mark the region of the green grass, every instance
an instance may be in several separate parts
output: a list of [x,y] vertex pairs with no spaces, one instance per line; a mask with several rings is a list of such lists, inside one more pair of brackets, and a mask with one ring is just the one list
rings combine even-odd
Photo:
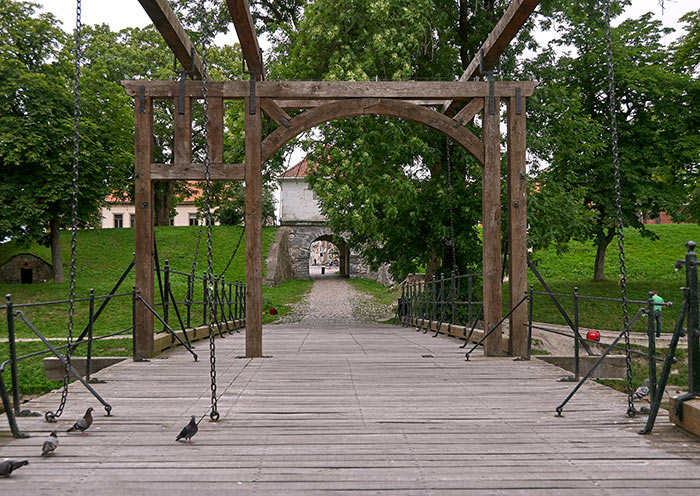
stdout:
[[[77,241],[76,280],[76,298],[86,298],[93,287],[97,296],[108,294],[133,258],[133,228],[87,230],[78,232]],[[172,270],[190,274],[198,235],[198,227],[156,227],[157,247],[161,268],[168,259]],[[61,239],[66,283],[47,282],[28,285],[12,284],[0,284],[1,294],[11,294],[14,304],[67,300],[69,296],[70,232],[61,232]],[[68,303],[46,307],[33,307],[22,310],[46,337],[63,337],[67,335],[68,323]],[[131,326],[131,297],[123,297],[112,300],[96,324],[95,335],[102,335]],[[235,226],[214,226],[212,235],[213,255],[213,266],[215,273],[220,273],[226,265],[238,240],[242,228]],[[0,245],[0,265],[16,253],[29,252],[38,254],[50,261],[50,254],[47,248],[35,245],[26,248],[11,242]],[[230,282],[245,279],[244,240],[224,278]],[[202,230],[197,262],[196,273],[199,277],[208,268],[206,230]],[[88,320],[88,303],[76,303],[74,328],[79,331],[83,329]],[[187,288],[186,277],[173,274],[171,278],[172,289],[178,301],[183,301]],[[263,228],[263,261],[276,232],[276,228]],[[19,323],[16,331],[18,337],[35,337],[33,331]],[[133,270],[121,286],[119,292],[129,292],[134,284]],[[201,306],[193,307],[192,322],[198,322],[202,320]],[[4,318],[0,320],[0,336],[7,336],[7,324]],[[198,293],[197,301],[201,301],[202,281],[197,281],[195,287]],[[157,278],[155,279],[156,302],[160,300]],[[176,321],[175,315],[171,313],[172,322]]]
[[[311,291],[313,284],[313,280],[288,280],[274,287],[263,288],[263,324],[273,323],[280,318],[290,314],[293,310],[292,305],[300,300]],[[273,307],[278,311],[278,315],[270,315],[269,309]]]
[[[643,237],[634,229],[625,229],[625,255],[628,299],[646,301],[649,291],[655,290],[667,301],[672,301],[676,304],[673,308],[663,310],[663,332],[672,332],[682,298],[680,287],[685,284],[684,271],[675,272],[674,262],[685,257],[685,243],[689,240],[700,240],[700,225],[649,225],[648,229],[660,238],[653,240]],[[577,286],[580,296],[600,296],[621,299],[621,289],[619,283],[619,264],[617,243],[615,239],[609,246],[606,255],[605,273],[607,280],[600,282],[592,281],[595,256],[595,247],[590,243],[572,242],[568,251],[558,256],[553,249],[535,254],[536,266],[553,292],[571,294]],[[622,330],[622,311],[620,303],[592,301],[580,301],[580,325],[584,327],[614,330]],[[547,296],[535,296],[533,317],[534,321],[565,324],[565,320]],[[560,298],[560,303],[573,319],[573,298]],[[528,281],[534,285],[535,291],[544,290],[531,272]],[[638,331],[646,330],[646,319],[641,319],[632,329]],[[639,307],[632,304],[629,311],[631,317]],[[504,292],[507,296],[507,287]]]
[[389,287],[383,285],[373,280],[356,278],[348,279],[352,287],[358,291],[368,294],[372,297],[371,302],[382,305],[389,305],[394,304],[397,302],[401,292],[400,287],[395,287],[393,290]]

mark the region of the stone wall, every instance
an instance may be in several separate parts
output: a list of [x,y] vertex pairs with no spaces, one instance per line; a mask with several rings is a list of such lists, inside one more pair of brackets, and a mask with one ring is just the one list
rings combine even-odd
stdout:
[[[265,284],[278,284],[287,278],[300,279],[306,279],[310,278],[309,269],[310,247],[313,242],[318,239],[331,239],[334,235],[328,227],[320,225],[288,225],[279,229],[276,239],[270,249],[267,261],[267,274]],[[385,285],[389,285],[393,282],[388,271],[388,267],[381,267],[379,271],[372,271],[369,266],[362,261],[358,254],[351,251],[340,242],[336,245],[340,252],[340,273],[350,277],[365,278],[375,280]],[[291,270],[281,267],[287,264],[290,266]]]
[[27,269],[31,270],[32,282],[45,282],[53,279],[53,270],[52,265],[35,255],[30,253],[22,253],[16,255],[11,258],[0,267],[0,281],[4,283],[17,284],[22,283],[21,273],[21,269]]

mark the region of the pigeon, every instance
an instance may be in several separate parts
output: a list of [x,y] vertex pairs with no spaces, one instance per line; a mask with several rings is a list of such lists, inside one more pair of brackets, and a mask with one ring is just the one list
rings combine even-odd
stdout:
[[42,456],[46,456],[54,452],[58,446],[59,442],[57,435],[57,431],[52,431],[45,441],[42,448]]
[[195,417],[196,416],[192,415],[189,423],[185,426],[177,437],[176,442],[184,438],[187,444],[191,444],[191,438],[197,433],[198,429],[197,423],[195,421]]
[[93,410],[92,406],[86,410],[85,415],[75,423],[72,427],[67,430],[67,432],[81,431],[83,435],[87,435],[86,430],[92,425],[93,419],[91,413]]
[[27,460],[18,461],[16,460],[6,459],[0,463],[0,474],[6,477],[10,477],[13,471],[23,466],[28,465],[29,461]]
[[649,379],[645,379],[645,380],[636,390],[632,397],[633,401],[636,400],[640,400],[647,396],[649,393],[649,389],[648,385],[649,383]]

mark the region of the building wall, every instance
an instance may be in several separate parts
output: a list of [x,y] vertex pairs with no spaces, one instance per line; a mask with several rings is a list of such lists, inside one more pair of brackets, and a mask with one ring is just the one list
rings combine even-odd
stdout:
[[301,178],[282,178],[280,188],[280,225],[299,223],[325,223],[327,219],[320,212],[318,201],[314,196],[314,192],[308,188],[308,184],[302,176]]
[[[135,214],[135,209],[134,205],[128,204],[114,204],[101,209],[102,220],[101,225],[102,228],[115,228],[115,215],[122,215],[123,228],[129,228],[134,227],[131,221],[131,215]],[[177,226],[190,226],[190,214],[197,214],[197,208],[192,204],[180,204],[175,208],[176,212],[172,225]],[[199,219],[199,224],[204,224],[203,219]],[[218,225],[217,221],[214,225]]]

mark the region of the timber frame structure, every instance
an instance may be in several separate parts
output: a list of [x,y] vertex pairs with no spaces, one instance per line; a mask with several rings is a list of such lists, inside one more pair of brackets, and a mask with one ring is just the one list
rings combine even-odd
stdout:
[[[390,116],[415,121],[441,132],[467,150],[483,166],[482,193],[484,316],[484,329],[491,329],[502,317],[501,246],[501,153],[500,140],[501,102],[507,105],[507,163],[509,276],[511,308],[527,290],[526,159],[526,100],[534,91],[536,82],[496,81],[469,81],[474,77],[487,76],[501,54],[541,0],[514,0],[482,46],[479,57],[473,60],[458,82],[331,82],[265,81],[262,58],[247,0],[226,0],[251,77],[249,81],[207,81],[210,162],[211,180],[244,180],[246,187],[245,237],[246,241],[246,358],[262,357],[262,166],[275,152],[300,133],[330,120],[369,114]],[[192,99],[202,99],[202,83],[196,81],[123,81],[123,87],[135,100],[135,284],[143,299],[152,306],[154,301],[154,275],[153,180],[204,180],[204,165],[192,163]],[[139,0],[185,70],[196,80],[202,77],[202,60],[166,0]],[[153,101],[167,98],[175,103],[173,164],[153,164]],[[226,99],[244,100],[245,164],[225,164],[223,160],[224,103]],[[135,314],[134,358],[145,358],[154,355],[154,316],[142,305],[138,305]],[[510,321],[509,353],[513,356],[527,355],[527,307],[521,306],[513,312]],[[485,341],[485,355],[496,356],[501,354],[502,331],[498,329]],[[482,137],[478,138],[464,126],[481,113]],[[266,137],[262,136],[262,113],[279,125]],[[292,119],[284,109],[306,109]]]

